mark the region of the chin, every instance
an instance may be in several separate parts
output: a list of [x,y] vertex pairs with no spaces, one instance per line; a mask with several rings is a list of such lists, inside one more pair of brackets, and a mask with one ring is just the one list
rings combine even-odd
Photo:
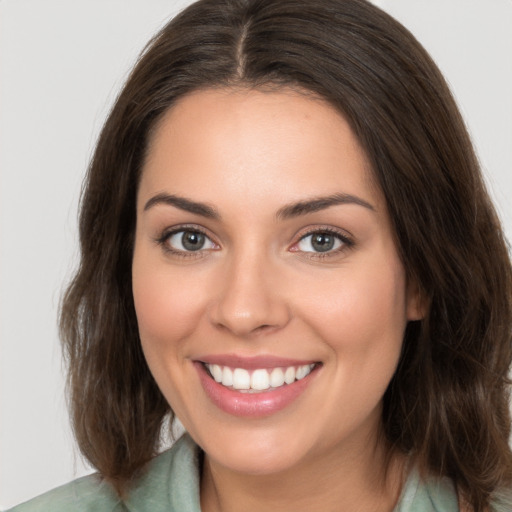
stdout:
[[225,429],[230,434],[199,437],[192,436],[212,461],[234,472],[249,475],[268,475],[282,472],[299,464],[307,454],[306,446],[308,441],[289,434],[285,435],[266,431],[262,432],[255,429],[238,432],[234,429]]
[[269,448],[266,453],[259,450],[248,450],[227,451],[225,450],[218,454],[213,449],[213,453],[207,455],[218,464],[236,473],[255,476],[261,475],[262,476],[275,474],[283,472],[299,464],[300,458],[294,457],[282,451]]

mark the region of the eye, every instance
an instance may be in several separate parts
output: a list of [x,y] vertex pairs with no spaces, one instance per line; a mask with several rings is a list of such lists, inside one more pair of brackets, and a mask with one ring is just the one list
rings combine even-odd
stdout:
[[193,252],[203,250],[214,249],[216,246],[205,234],[199,231],[187,229],[189,230],[185,230],[175,231],[166,235],[164,242],[168,250],[175,252]]
[[345,247],[351,246],[352,242],[346,237],[338,233],[322,230],[324,231],[316,231],[303,236],[296,245],[298,251],[313,253],[322,253],[337,252]]

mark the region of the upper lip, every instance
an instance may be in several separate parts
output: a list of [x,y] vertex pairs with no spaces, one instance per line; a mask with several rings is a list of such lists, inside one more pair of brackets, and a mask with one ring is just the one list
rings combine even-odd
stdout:
[[208,364],[216,364],[220,366],[227,366],[233,368],[243,368],[248,370],[252,370],[262,368],[270,368],[298,366],[313,364],[319,361],[308,359],[296,359],[280,357],[269,355],[249,356],[251,357],[242,356],[234,354],[219,354],[217,355],[206,355],[201,357],[195,358],[196,361]]

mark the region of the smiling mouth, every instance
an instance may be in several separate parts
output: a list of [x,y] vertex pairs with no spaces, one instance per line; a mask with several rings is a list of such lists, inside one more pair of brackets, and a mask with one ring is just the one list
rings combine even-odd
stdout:
[[258,393],[275,390],[294,383],[303,379],[311,373],[317,365],[313,363],[297,366],[293,366],[270,368],[260,368],[252,370],[248,370],[244,368],[235,368],[214,364],[203,363],[209,376],[224,387],[244,393]]

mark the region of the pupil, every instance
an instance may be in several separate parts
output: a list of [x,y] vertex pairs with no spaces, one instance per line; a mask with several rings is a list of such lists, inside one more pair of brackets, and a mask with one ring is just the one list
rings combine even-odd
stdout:
[[324,252],[328,251],[332,249],[334,245],[334,238],[332,235],[325,233],[320,233],[313,236],[312,241],[312,245],[315,250],[319,252]]
[[185,249],[192,251],[196,251],[201,249],[204,245],[205,237],[203,234],[196,232],[185,232],[182,236],[182,244]]

